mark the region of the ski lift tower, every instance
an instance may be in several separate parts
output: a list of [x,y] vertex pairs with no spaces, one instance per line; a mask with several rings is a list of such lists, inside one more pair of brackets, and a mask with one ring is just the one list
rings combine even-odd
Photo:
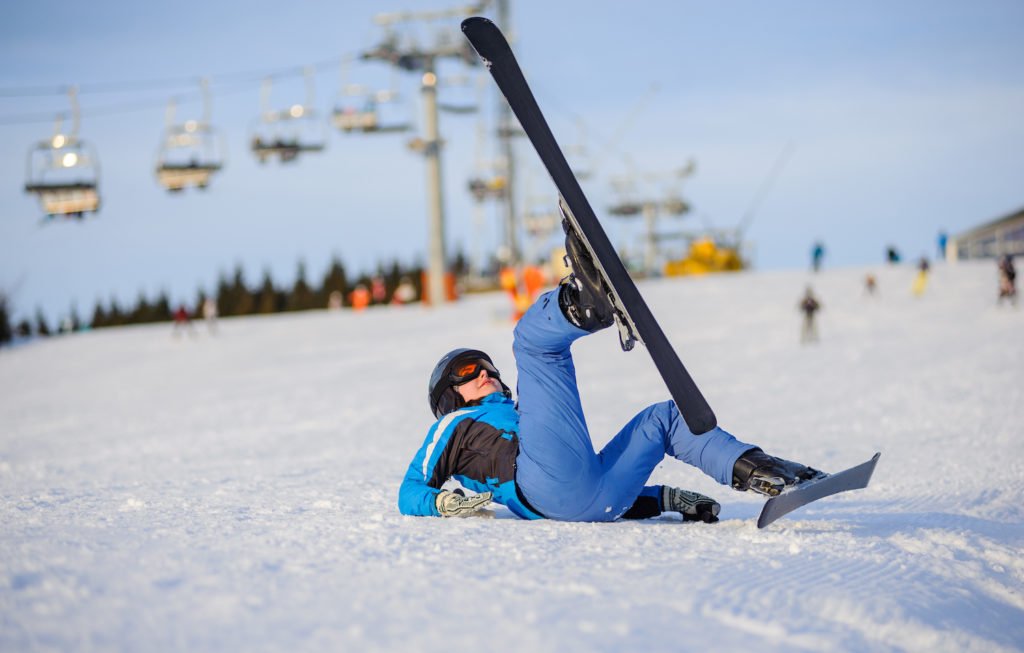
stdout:
[[[620,196],[619,200],[608,209],[611,215],[627,218],[642,215],[645,223],[643,270],[648,275],[657,276],[659,268],[658,261],[661,254],[659,243],[665,236],[657,231],[658,220],[663,213],[675,217],[681,217],[690,211],[689,205],[682,197],[677,187],[686,178],[694,174],[697,165],[691,160],[685,166],[674,171],[671,175],[672,183],[657,196],[638,198],[633,193],[633,176],[611,180]],[[659,182],[662,175],[648,174],[643,176],[650,182]]]
[[376,15],[374,22],[385,29],[386,35],[382,43],[362,55],[362,59],[385,61],[407,72],[420,73],[424,115],[424,134],[422,140],[417,140],[415,149],[423,152],[427,165],[427,187],[430,216],[429,229],[427,294],[435,306],[445,303],[447,298],[445,282],[446,262],[444,235],[444,219],[440,151],[442,143],[439,133],[437,91],[438,82],[436,62],[440,59],[449,58],[463,61],[467,65],[477,65],[478,58],[467,41],[460,36],[455,38],[438,30],[434,46],[422,47],[414,43],[401,43],[393,30],[396,25],[419,22],[432,22],[463,17],[480,13],[485,6],[480,4],[430,12],[402,12]]

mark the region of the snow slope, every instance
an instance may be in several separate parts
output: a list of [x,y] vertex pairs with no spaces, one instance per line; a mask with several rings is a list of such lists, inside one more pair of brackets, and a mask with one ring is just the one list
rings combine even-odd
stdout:
[[[431,422],[425,398],[426,376],[440,354],[456,346],[482,347],[514,379],[506,298],[481,295],[438,310],[407,308],[222,320],[219,333],[172,338],[168,325],[97,331],[0,352],[0,651],[543,651],[819,650],[1024,651],[1024,309],[996,308],[994,264],[939,265],[923,298],[911,297],[911,268],[879,268],[880,297],[862,296],[863,269],[827,270],[816,277],[793,271],[643,282],[640,288],[728,431],[771,452],[829,470],[843,468],[883,451],[871,488],[818,502],[761,531],[754,526],[761,499],[720,486],[693,469],[668,458],[653,479],[713,494],[723,503],[722,523],[690,525],[671,518],[609,524],[523,523],[500,507],[494,519],[449,520],[403,517],[395,509],[398,482]],[[575,350],[587,417],[598,446],[644,405],[668,397],[645,352],[622,353],[611,330],[580,341]],[[810,280],[824,303],[820,344],[800,347],[797,301]]]

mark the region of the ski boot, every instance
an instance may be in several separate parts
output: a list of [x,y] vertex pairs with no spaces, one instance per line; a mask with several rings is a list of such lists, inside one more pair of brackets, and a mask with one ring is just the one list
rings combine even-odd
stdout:
[[562,226],[565,233],[566,261],[573,271],[560,283],[559,305],[566,318],[577,327],[589,332],[598,331],[612,325],[614,320],[612,307],[602,279],[588,251],[571,227],[568,221],[563,219]]
[[767,455],[759,447],[743,453],[734,465],[732,486],[739,491],[751,490],[769,496],[777,496],[788,486],[824,476],[822,472],[798,463]]
[[712,498],[696,492],[663,485],[661,496],[662,510],[682,513],[683,521],[701,521],[707,523],[717,523],[721,505]]

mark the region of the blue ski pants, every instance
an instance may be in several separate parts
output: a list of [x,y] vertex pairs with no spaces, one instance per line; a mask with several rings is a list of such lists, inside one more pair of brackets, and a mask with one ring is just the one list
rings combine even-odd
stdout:
[[559,309],[557,289],[542,295],[520,320],[515,330],[513,348],[518,371],[519,453],[517,459],[516,483],[529,503],[548,518],[569,521],[613,521],[629,509],[640,494],[653,494],[654,487],[645,487],[650,475],[667,454],[698,468],[722,484],[731,485],[733,466],[740,455],[754,446],[741,442],[719,427],[700,436],[693,436],[672,400],[646,407],[620,430],[600,453],[596,453],[583,415],[570,348],[572,342],[588,333],[570,324]]

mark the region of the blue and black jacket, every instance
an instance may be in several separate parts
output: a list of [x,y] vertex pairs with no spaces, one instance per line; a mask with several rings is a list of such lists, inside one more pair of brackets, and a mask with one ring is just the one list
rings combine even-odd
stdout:
[[398,505],[400,512],[406,515],[439,516],[435,503],[436,496],[445,482],[452,478],[472,492],[493,492],[493,500],[523,519],[539,519],[543,517],[528,506],[517,491],[515,482],[516,460],[518,453],[518,429],[519,417],[512,400],[501,393],[493,393],[481,399],[478,405],[466,407],[445,415],[432,426],[409,466],[399,490]]

